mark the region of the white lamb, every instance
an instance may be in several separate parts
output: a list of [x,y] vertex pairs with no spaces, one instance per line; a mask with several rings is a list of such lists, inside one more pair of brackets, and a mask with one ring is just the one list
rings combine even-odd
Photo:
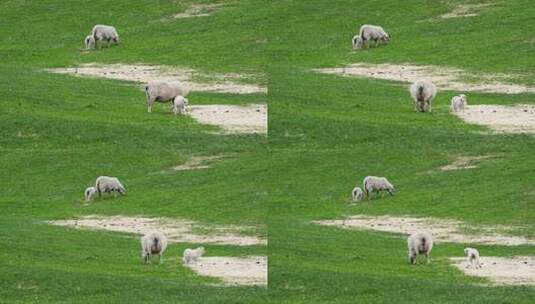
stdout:
[[172,108],[174,115],[181,114],[185,114],[186,112],[186,108],[189,102],[186,98],[180,95],[179,95],[175,97],[173,101],[173,108]]
[[354,202],[356,202],[361,201],[361,200],[363,197],[363,192],[361,188],[359,187],[355,187],[352,191],[352,197]]
[[368,176],[364,179],[363,183],[363,187],[367,197],[370,199],[373,192],[377,192],[378,193],[384,191],[388,192],[390,195],[394,195],[395,189],[395,187],[384,177]]
[[92,201],[93,200],[95,195],[97,191],[95,187],[89,187],[85,190],[84,194],[86,202]]
[[475,268],[481,268],[481,265],[479,257],[479,253],[477,249],[468,247],[469,248],[465,248],[464,250],[466,257],[466,264],[467,262],[466,268],[468,268],[471,266]]
[[92,35],[88,35],[84,40],[85,44],[87,50],[91,49],[95,49],[96,45],[94,38]]
[[150,263],[150,255],[158,255],[160,265],[163,261],[163,254],[166,249],[167,245],[167,237],[163,233],[155,231],[145,235],[141,238],[142,254],[142,258],[144,263]]
[[120,194],[120,195],[124,195],[126,192],[125,188],[121,183],[116,177],[100,176],[96,179],[95,186],[96,190],[98,193],[99,197],[100,197],[102,193],[109,193],[116,192]]
[[175,99],[179,95],[184,97],[188,95],[188,90],[181,83],[175,82],[154,81],[147,84],[145,88],[145,92],[147,97],[147,101],[148,113],[152,112],[152,107],[155,102],[160,102],[162,103],[171,101]]
[[361,49],[363,45],[363,42],[360,36],[359,35],[355,35],[352,39],[352,45],[354,50],[359,49]]
[[416,264],[418,255],[423,253],[426,257],[426,263],[429,264],[430,260],[429,256],[433,246],[433,242],[432,235],[427,232],[423,232],[419,233],[416,233],[409,236],[407,241],[408,245],[408,249],[409,261],[412,264]]
[[384,31],[384,29],[380,26],[370,25],[366,24],[361,26],[359,31],[359,35],[362,41],[362,45],[368,45],[369,47],[369,41],[374,41],[376,46],[381,42],[388,43],[390,40],[390,35]]
[[184,250],[183,255],[183,260],[184,264],[189,264],[198,260],[205,252],[205,251],[204,247],[199,247],[196,249],[192,249],[188,248]]
[[110,43],[119,44],[119,36],[115,27],[106,25],[95,25],[92,30],[92,35],[96,46],[98,42],[101,42],[106,41],[109,47]]
[[432,101],[435,97],[437,93],[436,85],[429,81],[424,80],[420,81],[416,81],[409,87],[410,94],[414,101],[416,111],[425,112],[431,112]]
[[464,111],[466,107],[467,103],[467,99],[466,95],[462,94],[461,95],[455,96],[451,99],[451,111],[456,112],[460,111]]

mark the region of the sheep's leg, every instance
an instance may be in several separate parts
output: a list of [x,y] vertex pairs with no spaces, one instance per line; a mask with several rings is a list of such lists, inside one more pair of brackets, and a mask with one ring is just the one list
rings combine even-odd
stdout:
[[149,98],[147,101],[148,113],[151,113],[152,111],[152,107],[154,103],[154,99],[153,98]]
[[159,255],[159,264],[162,264],[163,262],[163,257],[161,253]]
[[430,262],[430,260],[429,253],[425,253],[426,260],[426,264],[429,264]]

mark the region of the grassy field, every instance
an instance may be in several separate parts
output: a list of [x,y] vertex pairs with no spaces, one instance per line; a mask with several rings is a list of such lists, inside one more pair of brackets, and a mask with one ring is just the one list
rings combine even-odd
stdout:
[[[343,230],[311,224],[311,220],[336,219],[355,214],[430,216],[464,221],[468,224],[507,224],[524,226],[517,234],[533,237],[535,233],[534,159],[535,141],[529,135],[486,135],[485,128],[466,124],[448,113],[449,99],[460,92],[442,91],[437,96],[433,114],[414,113],[406,85],[381,80],[349,78],[314,73],[309,69],[321,67],[339,67],[356,62],[442,65],[477,72],[522,74],[518,82],[533,84],[535,69],[533,34],[535,6],[529,1],[494,1],[476,17],[437,20],[436,16],[452,10],[462,1],[284,1],[276,9],[278,31],[269,40],[270,55],[276,62],[269,65],[269,147],[276,167],[270,172],[279,179],[270,186],[269,245],[270,298],[277,303],[530,303],[535,299],[535,289],[527,287],[489,287],[481,285],[486,280],[468,277],[449,265],[449,257],[462,257],[465,244],[438,244],[433,251],[433,262],[429,265],[410,266],[407,261],[406,240],[401,235],[373,232]],[[350,190],[367,175],[387,176],[398,188],[397,196],[351,204]],[[352,53],[350,41],[358,25],[363,23],[380,24],[392,34],[392,42],[387,46]],[[503,104],[534,103],[532,94],[511,95],[469,93],[469,104]],[[478,169],[442,172],[438,168],[450,163],[459,155],[495,155],[495,158],[481,162]],[[534,247],[477,246],[484,256],[534,255]]]

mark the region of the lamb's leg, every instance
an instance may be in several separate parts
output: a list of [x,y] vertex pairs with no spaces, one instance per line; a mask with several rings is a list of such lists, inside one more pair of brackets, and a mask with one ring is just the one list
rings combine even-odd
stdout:
[[162,264],[163,262],[163,257],[161,253],[159,255],[159,264]]
[[425,253],[426,260],[426,264],[429,264],[430,263],[430,259],[428,251],[427,253]]

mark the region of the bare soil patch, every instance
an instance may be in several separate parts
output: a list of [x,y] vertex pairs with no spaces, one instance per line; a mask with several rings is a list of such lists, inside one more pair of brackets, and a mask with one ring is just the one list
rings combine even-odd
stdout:
[[220,127],[227,133],[250,133],[267,134],[267,105],[263,104],[250,104],[245,106],[227,105],[201,105],[189,106],[187,114],[194,118],[201,123],[213,125]]
[[451,171],[456,170],[471,169],[478,168],[478,166],[474,163],[476,162],[487,159],[493,157],[488,155],[486,156],[460,156],[452,163],[447,165],[440,168],[443,171]]
[[508,236],[499,233],[500,228],[513,228],[511,227],[489,226],[477,226],[471,225],[470,228],[477,228],[481,234],[468,234],[462,231],[462,228],[467,226],[463,222],[454,220],[448,220],[433,218],[415,218],[407,217],[375,216],[357,215],[345,219],[337,220],[322,220],[312,222],[321,225],[330,226],[334,226],[347,229],[362,229],[405,234],[407,235],[418,232],[427,231],[433,235],[435,242],[472,243],[513,246],[520,245],[535,245],[535,240],[519,236]]
[[535,257],[531,256],[519,256],[511,258],[501,257],[479,257],[483,267],[478,269],[472,268],[466,268],[466,263],[464,258],[452,258],[456,267],[467,275],[472,276],[476,276],[486,278],[495,284],[518,285],[535,285]]
[[[120,80],[131,81],[145,84],[151,81],[168,81],[172,82],[177,81],[182,83],[192,91],[199,91],[240,94],[267,93],[267,88],[263,86],[236,82],[238,79],[247,77],[247,75],[233,74],[212,74],[199,72],[192,69],[166,66],[155,66],[139,64],[113,64],[105,65],[92,63],[75,67],[46,69],[50,72],[86,77],[99,77]],[[214,81],[196,81],[197,78],[203,78],[212,80]]]
[[218,3],[220,4],[193,4],[188,7],[184,12],[178,13],[172,16],[173,18],[178,19],[197,17],[204,17],[209,16],[218,9],[225,4],[221,3]]
[[98,216],[87,216],[79,219],[48,221],[49,224],[68,227],[72,227],[78,229],[89,229],[104,230],[142,235],[154,231],[161,231],[168,237],[168,241],[172,243],[187,243],[210,244],[245,246],[256,245],[266,245],[267,241],[262,238],[244,235],[239,233],[241,227],[235,226],[227,226],[211,227],[211,233],[205,234],[196,233],[194,228],[200,225],[193,221],[182,219],[160,218],[131,217],[123,216],[102,217]]
[[267,257],[263,256],[249,256],[245,257],[201,257],[198,261],[185,265],[200,275],[219,278],[227,284],[232,285],[260,285],[267,286],[268,273],[267,264]]
[[211,167],[208,163],[215,160],[221,159],[224,156],[196,156],[192,157],[187,160],[183,164],[173,167],[173,170],[178,171],[193,170],[206,169]]
[[[359,76],[387,80],[411,83],[418,80],[426,79],[433,82],[439,89],[466,92],[474,91],[480,92],[514,94],[525,93],[535,93],[535,87],[529,87],[524,85],[504,83],[498,79],[509,79],[515,75],[495,74],[483,74],[475,75],[473,73],[454,68],[433,66],[424,66],[405,64],[401,65],[389,64],[370,64],[358,63],[346,67],[315,69],[317,72],[329,74],[336,74],[344,76]],[[462,81],[463,76],[476,76],[484,81],[468,83]]]
[[455,116],[456,115],[468,123],[482,125],[486,126],[498,133],[535,133],[535,105],[517,105],[513,106],[493,105],[473,105],[467,107],[464,111],[454,112]]
[[486,7],[491,5],[493,4],[461,4],[454,8],[452,11],[439,16],[439,18],[446,19],[454,18],[467,17],[473,17],[478,15],[478,14],[474,12],[478,11],[481,8]]

